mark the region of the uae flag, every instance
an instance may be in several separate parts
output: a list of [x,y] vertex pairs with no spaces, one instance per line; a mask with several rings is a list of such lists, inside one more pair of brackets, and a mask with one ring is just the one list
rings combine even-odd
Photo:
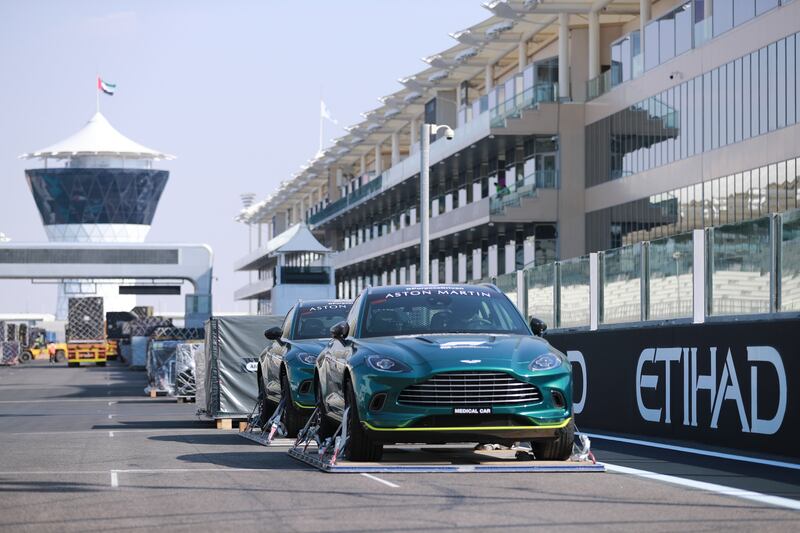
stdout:
[[109,95],[113,95],[116,88],[115,84],[108,83],[104,81],[98,77],[97,81],[98,83],[98,89]]

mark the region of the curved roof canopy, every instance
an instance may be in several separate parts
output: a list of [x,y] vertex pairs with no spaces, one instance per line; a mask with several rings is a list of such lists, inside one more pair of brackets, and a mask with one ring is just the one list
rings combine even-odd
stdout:
[[69,158],[79,156],[89,156],[100,155],[138,159],[170,160],[176,158],[172,155],[160,152],[144,146],[128,138],[115,129],[101,113],[97,112],[82,128],[71,136],[55,144],[32,153],[21,154],[20,158],[28,159],[37,158]]

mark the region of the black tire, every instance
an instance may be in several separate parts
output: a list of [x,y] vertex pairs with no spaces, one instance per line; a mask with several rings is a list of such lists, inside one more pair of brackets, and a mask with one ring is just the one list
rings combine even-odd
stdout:
[[322,393],[319,380],[315,377],[314,383],[316,404],[319,418],[319,427],[317,432],[320,443],[329,437],[333,436],[337,429],[338,425],[329,418],[326,413],[324,403],[322,399]]
[[72,362],[68,362],[68,367],[72,368],[77,367],[79,367],[79,363]]
[[296,407],[291,397],[290,387],[287,374],[282,372],[281,379],[281,391],[284,404],[283,416],[282,420],[287,432],[287,437],[293,438],[297,436],[298,432],[303,428],[307,420],[301,410]]
[[376,443],[361,423],[359,415],[354,391],[351,383],[347,380],[346,387],[346,407],[349,407],[348,417],[346,421],[348,436],[348,442],[346,446],[345,453],[348,460],[356,462],[371,462],[380,461],[383,451],[383,444]]
[[32,360],[33,358],[32,354],[28,351],[25,351],[20,355],[19,360],[22,363],[26,363]]
[[55,360],[57,363],[61,363],[65,361],[66,359],[66,355],[64,351],[62,350],[58,350],[57,352],[56,350]]
[[532,443],[533,450],[536,458],[542,460],[552,460],[563,461],[568,459],[572,455],[575,432],[575,426],[574,421],[570,420],[569,424],[559,432],[555,438],[548,441],[540,441]]
[[102,362],[96,362],[96,366],[102,367],[106,366],[106,362],[104,361]]

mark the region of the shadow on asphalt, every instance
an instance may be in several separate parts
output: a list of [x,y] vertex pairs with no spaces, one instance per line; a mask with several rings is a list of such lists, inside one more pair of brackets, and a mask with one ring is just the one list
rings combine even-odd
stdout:
[[213,465],[230,468],[251,469],[257,470],[264,469],[287,470],[312,470],[307,466],[302,464],[289,457],[287,452],[275,450],[271,452],[266,451],[202,453],[182,455],[176,458],[181,461],[194,464]]
[[212,429],[207,421],[178,419],[176,420],[156,420],[134,421],[122,421],[112,424],[102,424],[92,426],[92,429],[109,430],[142,429]]
[[148,437],[148,440],[167,442],[176,442],[205,445],[247,445],[251,446],[255,444],[241,437],[235,432],[220,431],[216,433],[202,434],[161,435]]
[[0,493],[7,492],[59,493],[76,492],[91,492],[107,490],[107,485],[102,485],[94,483],[68,482],[55,482],[51,480],[45,481],[12,481],[6,480],[0,482]]

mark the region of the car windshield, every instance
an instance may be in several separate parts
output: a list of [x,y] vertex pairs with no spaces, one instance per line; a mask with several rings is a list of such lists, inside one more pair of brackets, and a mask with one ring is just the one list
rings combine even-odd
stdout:
[[326,338],[330,337],[330,328],[337,323],[345,320],[352,305],[351,303],[331,302],[313,305],[313,304],[304,305],[300,308],[294,325],[294,334],[293,339],[297,340],[310,339]]
[[436,333],[497,333],[530,334],[522,318],[507,298],[493,289],[476,287],[443,286],[439,287],[409,287],[389,292],[383,291],[369,294],[363,316],[362,337],[371,337],[401,335],[420,335]]

